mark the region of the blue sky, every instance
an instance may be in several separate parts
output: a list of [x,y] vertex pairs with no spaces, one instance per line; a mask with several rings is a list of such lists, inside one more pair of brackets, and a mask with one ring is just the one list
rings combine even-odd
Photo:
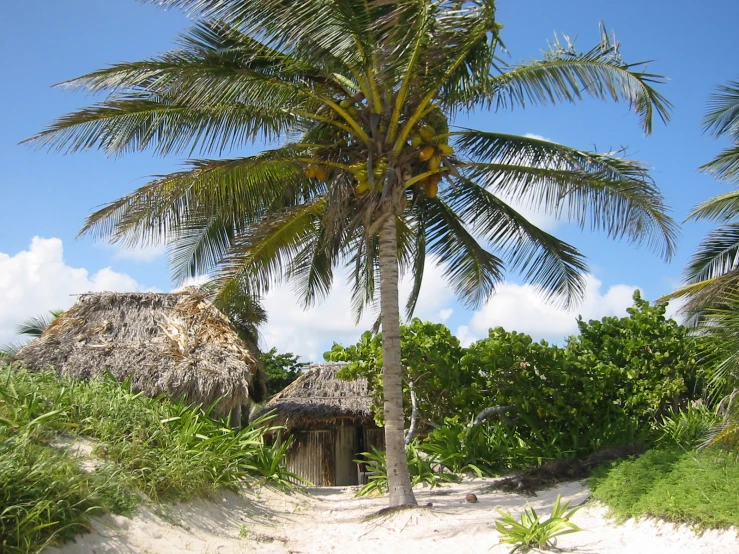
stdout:
[[[74,238],[92,208],[116,198],[144,183],[147,176],[175,171],[184,158],[161,158],[147,152],[111,159],[96,151],[67,156],[17,145],[57,117],[96,100],[82,93],[51,88],[52,84],[113,63],[144,58],[171,49],[176,35],[191,24],[184,14],[131,0],[60,0],[52,2],[14,2],[4,7],[0,35],[5,86],[1,87],[0,158],[4,172],[0,180],[2,210],[0,220],[0,344],[8,340],[17,321],[46,309],[68,306],[76,293],[107,288],[169,290],[173,287],[162,252],[126,253],[105,244]],[[538,58],[555,31],[575,38],[580,49],[588,49],[598,41],[598,23],[603,21],[622,43],[622,54],[627,61],[654,60],[647,68],[670,79],[660,89],[674,105],[671,124],[656,122],[654,135],[644,138],[635,115],[624,105],[587,101],[578,104],[521,109],[503,113],[478,112],[458,121],[462,125],[520,134],[534,134],[575,147],[605,151],[627,146],[631,156],[649,165],[678,222],[700,201],[728,188],[695,170],[726,145],[702,133],[700,120],[713,87],[739,75],[735,22],[739,20],[739,3],[732,1],[686,2],[600,1],[500,0],[497,18],[505,25],[503,36],[513,61]],[[594,317],[624,312],[634,286],[651,300],[671,290],[679,281],[683,267],[708,226],[691,223],[683,226],[677,254],[669,265],[649,252],[534,215],[547,229],[576,245],[587,256],[591,274],[585,305],[569,314],[544,306],[511,275],[488,306],[474,313],[456,303],[437,272],[430,272],[419,310],[421,317],[443,321],[468,340],[482,336],[491,324],[528,332],[539,338],[556,339],[572,332],[575,315]],[[348,341],[359,335],[346,311],[345,287],[339,282],[336,294],[315,311],[302,313],[286,287],[274,292],[266,303],[272,319],[265,330],[265,345],[288,349],[309,358],[318,358],[332,340]]]

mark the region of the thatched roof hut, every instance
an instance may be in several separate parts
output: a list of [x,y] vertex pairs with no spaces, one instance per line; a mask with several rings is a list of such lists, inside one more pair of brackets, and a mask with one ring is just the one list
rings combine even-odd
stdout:
[[367,380],[361,377],[351,381],[339,379],[336,375],[343,365],[336,363],[308,365],[303,374],[269,401],[264,407],[264,411],[275,410],[278,416],[269,423],[287,427],[288,429],[309,428],[324,424],[340,424],[363,423],[374,420],[371,408],[372,398],[369,391]]
[[274,410],[277,415],[270,423],[284,426],[288,429],[283,434],[293,436],[293,445],[288,454],[287,465],[290,470],[313,483],[320,486],[353,485],[360,483],[364,472],[355,460],[373,447],[384,449],[384,431],[375,424],[371,408],[372,400],[366,379],[361,378],[351,381],[340,380],[337,376],[342,364],[317,364],[308,367],[302,375],[267,403],[262,411]]
[[209,406],[218,401],[216,409],[222,413],[237,412],[251,400],[262,401],[265,394],[264,377],[256,358],[244,345],[230,321],[195,288],[173,293],[93,293],[80,295],[76,304],[48,326],[40,338],[21,349],[14,357],[31,369],[54,367],[62,374],[79,379],[87,379],[110,372],[117,380],[129,379],[135,389],[153,397],[163,394],[194,404]]

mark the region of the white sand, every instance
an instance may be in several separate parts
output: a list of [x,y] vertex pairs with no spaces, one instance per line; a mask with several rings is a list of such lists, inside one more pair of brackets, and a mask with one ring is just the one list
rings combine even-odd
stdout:
[[[305,494],[286,495],[270,490],[248,491],[241,495],[229,493],[213,501],[203,501],[160,508],[139,510],[132,519],[116,516],[96,520],[92,533],[79,537],[75,543],[45,550],[45,554],[168,553],[239,553],[282,554],[387,552],[435,554],[508,553],[512,547],[498,544],[498,535],[494,528],[498,508],[518,514],[526,507],[526,498],[513,494],[481,492],[490,481],[476,479],[437,489],[420,489],[415,493],[420,505],[432,502],[433,507],[405,510],[369,520],[365,519],[387,505],[387,498],[357,499],[350,488],[316,488]],[[710,531],[698,536],[687,527],[655,521],[630,521],[621,526],[605,518],[606,508],[589,502],[572,520],[586,531],[561,537],[557,546],[564,551],[585,554],[615,553],[646,554],[739,554],[739,541],[735,531]],[[547,516],[558,493],[578,506],[590,495],[583,483],[569,483],[529,499],[530,504]],[[480,500],[475,504],[466,503],[464,497],[473,491]]]

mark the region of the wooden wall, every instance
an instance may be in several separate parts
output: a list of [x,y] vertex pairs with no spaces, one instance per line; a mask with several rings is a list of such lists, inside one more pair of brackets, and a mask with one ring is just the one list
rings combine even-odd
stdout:
[[348,486],[358,484],[357,465],[354,461],[361,451],[370,451],[372,446],[381,450],[385,450],[384,429],[369,428],[351,425],[338,425],[332,429],[293,431],[294,442],[288,455],[288,470],[311,481],[315,486]]

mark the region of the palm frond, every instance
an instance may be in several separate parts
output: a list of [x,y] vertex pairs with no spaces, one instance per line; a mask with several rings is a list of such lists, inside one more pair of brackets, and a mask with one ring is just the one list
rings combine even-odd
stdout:
[[717,278],[736,269],[739,265],[739,223],[730,223],[711,231],[699,245],[685,270],[685,282],[691,284]]
[[239,290],[245,287],[259,295],[263,295],[274,285],[281,282],[287,274],[290,263],[315,236],[316,224],[325,213],[326,203],[324,198],[318,198],[310,202],[277,211],[267,216],[244,232],[235,237],[227,255],[219,265],[219,270],[213,281],[219,291],[219,297],[227,298]]
[[99,148],[111,156],[151,148],[161,156],[185,152],[190,155],[195,151],[220,154],[229,149],[238,148],[258,140],[271,141],[283,136],[300,124],[300,116],[285,110],[251,105],[242,103],[200,107],[179,104],[160,98],[156,94],[139,92],[117,95],[102,103],[63,116],[41,132],[25,141],[60,152],[69,153]]
[[16,333],[36,338],[40,337],[48,326],[64,312],[63,310],[52,310],[46,315],[42,315],[34,316],[20,323],[16,329]]
[[524,279],[539,289],[548,300],[553,300],[568,308],[583,299],[585,285],[584,276],[587,270],[584,258],[575,248],[538,228],[502,200],[474,182],[464,179],[458,179],[455,187],[450,187],[444,197],[450,206],[473,231],[486,239],[492,247],[510,261],[510,269],[522,272]]
[[375,304],[380,282],[379,263],[379,240],[377,236],[368,236],[364,234],[360,234],[347,244],[347,252],[349,252],[347,267],[350,271],[350,275],[352,287],[351,296],[351,303],[352,311],[355,317],[355,323],[359,322],[367,307]]
[[339,60],[346,66],[361,66],[369,52],[365,52],[356,45],[366,45],[370,47],[375,43],[371,40],[373,18],[368,13],[371,7],[368,3],[355,0],[330,0],[326,2],[309,1],[303,2],[291,1],[273,2],[265,0],[235,1],[230,2],[190,0],[156,0],[157,4],[165,8],[177,7],[206,20],[221,21],[247,35],[264,37],[265,42],[279,49],[298,50],[319,60]]
[[502,73],[476,85],[463,94],[453,96],[449,100],[464,103],[469,107],[482,104],[489,108],[502,109],[578,101],[587,96],[602,100],[624,101],[639,115],[641,127],[647,135],[651,133],[655,114],[664,122],[669,122],[671,103],[653,87],[664,82],[664,77],[645,71],[647,62],[625,63],[621,57],[618,42],[601,29],[601,42],[589,51],[580,54],[568,40],[563,46],[559,41],[555,42],[542,60],[531,61],[502,68]]
[[703,120],[705,130],[717,137],[725,136],[734,141],[739,141],[739,81],[730,81],[725,85],[721,85],[717,87],[717,91],[712,94],[709,100],[708,109]]
[[425,210],[417,210],[411,228],[414,237],[413,248],[414,255],[410,269],[410,273],[413,279],[413,285],[406,302],[406,316],[408,320],[412,319],[420,294],[422,285],[427,255],[427,232],[426,225]]
[[717,179],[732,182],[739,183],[739,142],[725,149],[713,160],[701,166],[699,170],[703,171],[712,175]]
[[493,292],[496,284],[502,280],[503,261],[486,250],[465,227],[458,214],[438,197],[419,204],[418,209],[425,211],[426,229],[427,235],[426,244],[428,253],[436,257],[444,268],[444,275],[458,296],[471,308],[484,304]]
[[188,278],[193,278],[213,272],[220,262],[227,254],[237,232],[235,222],[226,213],[221,217],[198,217],[193,214],[188,214],[187,220],[182,222],[172,234],[167,245],[169,264],[173,279],[177,283],[181,283]]
[[732,191],[715,196],[701,203],[693,209],[686,219],[686,221],[691,220],[729,220],[739,215],[739,191]]
[[197,217],[218,217],[225,213],[235,222],[245,225],[261,216],[275,203],[282,207],[284,201],[300,202],[306,195],[311,195],[317,185],[304,178],[302,163],[295,161],[296,151],[294,147],[285,147],[255,156],[230,160],[205,160],[189,162],[189,169],[156,179],[133,192],[105,206],[89,216],[80,233],[125,243],[167,243],[189,211],[195,210]]
[[645,244],[668,260],[674,252],[678,227],[668,215],[664,200],[645,167],[637,162],[614,156],[580,151],[542,140],[489,133],[468,132],[461,135],[457,143],[460,149],[475,159],[487,159],[491,161],[462,164],[467,176],[492,191],[521,202],[535,200],[540,207],[558,217],[566,218],[583,228],[605,231],[611,238],[626,239],[635,244]]

